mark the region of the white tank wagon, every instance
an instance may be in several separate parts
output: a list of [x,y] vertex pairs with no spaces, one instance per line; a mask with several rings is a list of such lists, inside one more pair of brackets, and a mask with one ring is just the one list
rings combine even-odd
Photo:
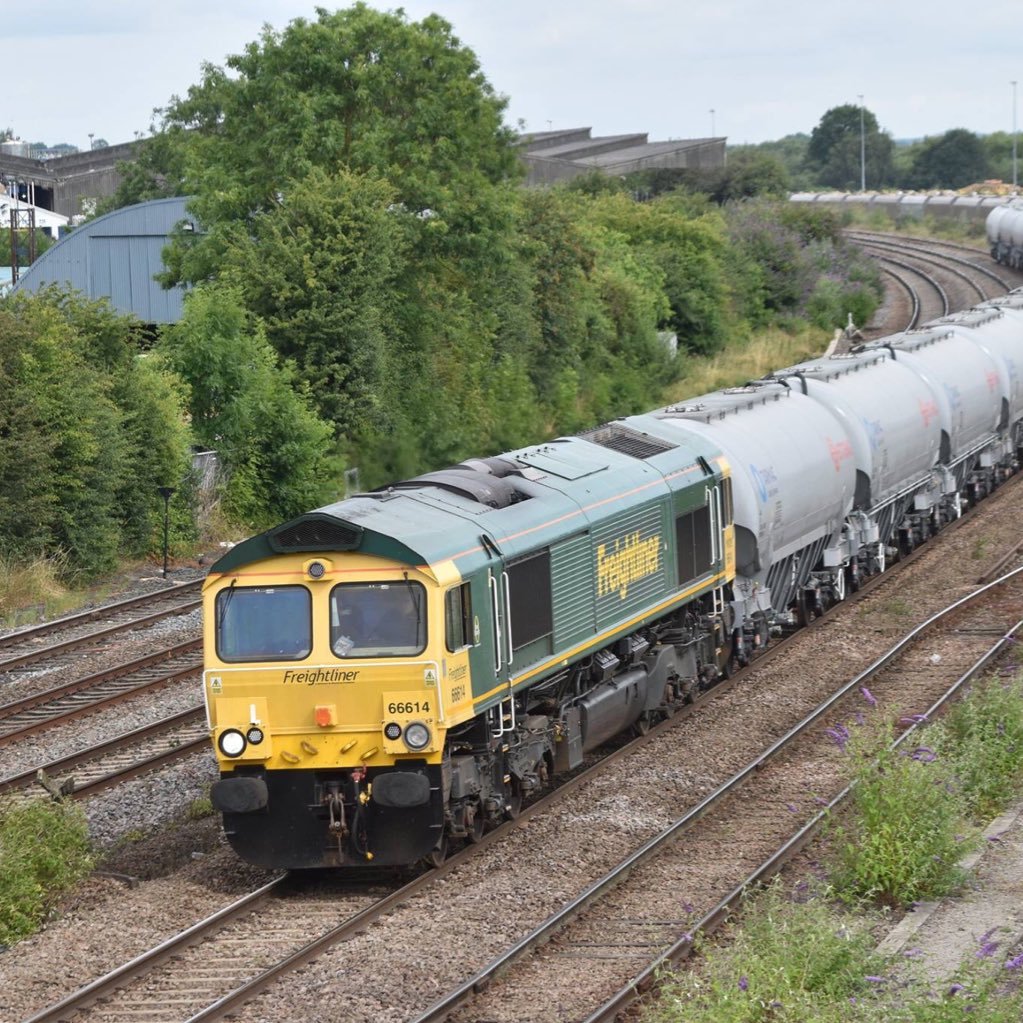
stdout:
[[[775,374],[775,378],[830,410],[841,421],[851,448],[856,472],[856,492],[853,506],[848,516],[844,554],[849,586],[858,588],[862,576],[885,570],[889,546],[909,547],[912,514],[918,505],[934,509],[938,526],[952,514],[946,491],[955,485],[936,470],[941,449],[941,427],[931,387],[912,369],[893,357],[889,350],[880,348],[810,361]],[[819,594],[820,576],[815,572],[810,581]]]
[[[873,343],[888,348],[928,383],[932,391],[942,432],[942,440],[938,471],[951,475],[945,487],[955,490],[953,513],[958,513],[959,496],[965,496],[971,503],[990,492],[1013,466],[1015,456],[1010,441],[1008,369],[1001,358],[978,342],[978,334],[989,335],[994,318],[974,329],[952,322],[939,322]],[[917,533],[916,541],[927,535]]]
[[[737,575],[733,588],[735,621],[742,632],[740,650],[765,643],[770,627],[793,623],[799,614],[806,616],[844,598],[846,591],[846,568],[850,556],[846,522],[853,507],[856,488],[856,467],[852,446],[845,429],[832,410],[777,381],[766,380],[709,394],[654,412],[654,416],[713,442],[724,451],[732,468]],[[809,588],[818,593],[817,607],[800,606]]]
[[990,212],[986,220],[986,232],[991,255],[997,262],[1018,270],[1023,269],[1023,199],[1018,198],[996,207]]

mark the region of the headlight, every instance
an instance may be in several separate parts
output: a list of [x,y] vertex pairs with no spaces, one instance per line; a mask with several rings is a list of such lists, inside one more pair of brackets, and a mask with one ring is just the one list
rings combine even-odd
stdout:
[[230,758],[235,758],[241,755],[244,751],[246,747],[246,739],[242,732],[236,729],[228,729],[220,734],[218,741],[218,747],[223,755]]
[[395,722],[390,722],[384,726],[384,734],[387,739],[391,741],[395,741],[401,737],[401,727],[399,723]]
[[420,722],[413,722],[406,727],[404,734],[404,741],[406,745],[410,750],[417,751],[424,749],[429,745],[431,737],[430,732],[426,725]]
[[257,745],[263,741],[264,735],[263,730],[256,726],[251,726],[247,732],[245,737],[250,744]]

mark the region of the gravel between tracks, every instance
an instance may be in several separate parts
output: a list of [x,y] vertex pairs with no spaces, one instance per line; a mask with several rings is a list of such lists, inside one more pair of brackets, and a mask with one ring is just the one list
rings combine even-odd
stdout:
[[[442,987],[474,972],[496,954],[509,936],[523,933],[748,760],[747,736],[766,728],[778,736],[791,724],[794,703],[814,698],[805,690],[832,688],[890,645],[892,638],[963,590],[1018,536],[1023,517],[1018,496],[1006,488],[986,502],[984,515],[923,553],[918,562],[875,596],[876,614],[851,605],[796,639],[788,656],[749,675],[743,685],[713,701],[707,712],[679,722],[668,734],[581,790],[555,814],[540,815],[424,895],[257,999],[240,1014],[246,1020],[291,1018],[297,1007],[314,1007],[321,1020],[399,1020],[442,993]],[[168,876],[125,891],[109,880],[95,879],[40,934],[0,956],[0,1018],[21,1019],[216,908],[262,874],[244,866],[217,845],[215,827],[208,821],[180,825],[169,840],[155,835],[147,848],[155,852],[162,841],[175,843],[186,861],[189,847],[210,853]],[[123,828],[161,818],[158,793],[149,790],[138,800],[137,817],[125,809],[126,798],[113,798]],[[543,1001],[557,1005],[557,991],[545,991]],[[188,783],[170,786],[178,796]],[[720,854],[729,855],[726,836]]]

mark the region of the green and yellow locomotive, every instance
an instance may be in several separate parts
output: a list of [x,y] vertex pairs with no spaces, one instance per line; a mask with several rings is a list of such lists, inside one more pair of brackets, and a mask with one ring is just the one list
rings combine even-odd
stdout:
[[478,840],[488,823],[516,814],[523,798],[556,773],[579,766],[584,753],[625,729],[645,727],[720,675],[733,655],[730,588],[735,563],[729,466],[719,451],[655,417],[639,416],[582,435],[432,473],[314,511],[243,542],[214,564],[205,587],[205,698],[221,777],[212,790],[230,842],[241,857],[259,865],[290,868],[414,863],[444,857],[451,839]]

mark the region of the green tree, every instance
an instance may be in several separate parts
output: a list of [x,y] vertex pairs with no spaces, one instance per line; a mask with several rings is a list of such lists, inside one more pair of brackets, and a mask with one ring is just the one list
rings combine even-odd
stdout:
[[[473,244],[482,252],[489,240],[488,210],[489,186],[520,174],[510,131],[501,125],[505,101],[496,96],[480,71],[476,56],[456,39],[448,23],[434,14],[417,23],[408,21],[403,12],[381,13],[361,3],[333,14],[318,7],[316,22],[297,18],[280,34],[266,27],[260,40],[227,59],[227,69],[205,65],[202,81],[163,110],[161,131],[173,145],[164,162],[181,164],[181,190],[196,197],[194,210],[211,235],[221,223],[241,220],[273,206],[292,181],[303,178],[312,167],[371,172],[392,181],[406,210],[424,217],[424,237],[438,241],[448,234],[462,249]],[[209,264],[201,261],[185,263],[184,274],[195,280],[208,276]]]
[[229,224],[223,229],[222,279],[237,283],[246,308],[262,319],[268,339],[282,358],[292,361],[311,393],[321,417],[333,423],[338,437],[351,437],[371,425],[376,418],[388,340],[395,337],[394,293],[409,242],[410,219],[394,206],[394,187],[379,179],[345,171],[334,175],[315,167],[302,179],[294,182],[275,205],[244,223]]
[[154,549],[161,508],[156,486],[181,480],[187,470],[188,446],[174,387],[166,378],[154,377],[136,352],[136,322],[116,315],[106,303],[93,303],[54,288],[37,295],[12,295],[0,305],[0,490],[6,498],[0,505],[0,535],[5,553],[20,557],[67,552],[72,569],[89,576],[111,568],[121,556],[138,555]]
[[188,407],[196,439],[204,446],[217,451],[227,475],[223,504],[228,517],[258,529],[295,515],[339,493],[340,465],[333,459],[329,426],[315,416],[306,393],[294,387],[294,374],[288,365],[281,366],[267,340],[263,324],[247,315],[236,289],[220,285],[201,285],[188,295],[182,320],[163,331],[156,352],[189,387]]
[[827,111],[811,134],[806,156],[808,172],[822,185],[847,190],[859,190],[864,169],[866,188],[880,188],[891,180],[892,154],[892,141],[888,135],[880,131],[876,116],[870,111],[852,104],[846,104]]
[[956,189],[982,181],[988,176],[989,168],[987,153],[981,139],[975,134],[965,129],[960,128],[950,130],[935,138],[926,140],[915,152],[909,172],[908,187],[920,189],[943,188]]

